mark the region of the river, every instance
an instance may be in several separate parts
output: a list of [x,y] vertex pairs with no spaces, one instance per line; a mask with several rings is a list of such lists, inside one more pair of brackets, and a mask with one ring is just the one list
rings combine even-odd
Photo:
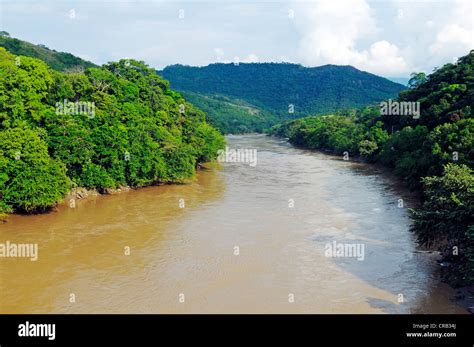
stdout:
[[[229,148],[257,149],[257,166],[246,163],[221,163],[200,171],[195,182],[184,185],[153,186],[113,195],[93,197],[78,202],[74,209],[63,203],[55,212],[30,216],[14,215],[0,227],[0,242],[38,244],[38,261],[22,258],[0,258],[0,313],[464,313],[463,309],[452,302],[453,290],[439,282],[433,254],[418,252],[411,232],[407,208],[413,205],[413,199],[388,176],[375,167],[316,152],[294,148],[285,141],[260,135],[227,136]],[[342,245],[352,247],[353,253],[327,253]]]

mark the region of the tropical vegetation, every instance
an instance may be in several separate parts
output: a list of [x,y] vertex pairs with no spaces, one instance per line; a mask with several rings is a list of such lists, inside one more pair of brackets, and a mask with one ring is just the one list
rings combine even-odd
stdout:
[[104,192],[122,186],[137,187],[159,183],[184,182],[193,178],[198,163],[214,159],[218,150],[224,146],[224,140],[221,134],[206,122],[204,113],[189,103],[178,93],[170,89],[169,83],[144,63],[136,60],[123,60],[106,64],[101,67],[90,67],[83,71],[61,72],[54,70],[41,60],[26,56],[16,56],[0,47],[0,212],[28,212],[43,211],[59,202],[72,187],[83,187]]

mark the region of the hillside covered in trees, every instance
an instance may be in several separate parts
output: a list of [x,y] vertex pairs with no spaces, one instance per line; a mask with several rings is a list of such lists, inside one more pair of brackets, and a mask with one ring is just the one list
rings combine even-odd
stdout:
[[370,106],[342,115],[313,116],[287,122],[272,128],[270,134],[289,138],[290,143],[307,148],[325,150],[383,164],[405,180],[411,188],[422,190],[423,206],[413,212],[414,222],[413,228],[422,246],[441,245],[445,277],[454,285],[474,285],[474,120],[473,116],[474,98],[474,50],[467,55],[462,57],[454,64],[447,64],[429,75],[414,74],[410,82],[411,89],[400,92],[397,102],[419,102],[420,115],[398,114],[381,114],[381,106]]
[[97,190],[101,192],[127,185],[137,187],[158,183],[183,182],[194,176],[197,163],[212,160],[224,143],[222,135],[205,121],[205,114],[184,100],[182,96],[169,88],[169,83],[141,61],[123,60],[77,72],[65,73],[53,70],[42,60],[25,56],[15,56],[0,47],[0,213],[43,211],[61,201],[71,188],[78,186]]
[[236,134],[255,132],[263,132],[274,124],[278,123],[281,119],[272,113],[264,109],[258,108],[241,100],[220,95],[207,95],[191,92],[180,92],[188,101],[197,106],[206,113],[208,122],[225,134],[231,133]]
[[[196,106],[204,108],[209,99],[218,101],[223,98],[238,100],[236,104],[243,102],[260,111],[260,116],[264,118],[249,130],[259,130],[269,124],[275,124],[279,121],[297,118],[313,114],[327,113],[346,108],[360,107],[389,98],[394,97],[406,87],[381,77],[362,71],[350,66],[327,65],[319,67],[310,68],[299,65],[286,63],[255,63],[223,64],[219,63],[201,67],[195,67],[179,65],[172,65],[159,72],[163,77],[170,81],[172,87],[184,93],[191,92],[206,97],[196,101]],[[212,122],[216,124],[229,123],[226,113],[209,113]],[[240,118],[236,116],[235,126],[230,128],[221,128],[224,132],[239,132]]]
[[43,61],[52,68],[59,71],[74,70],[86,69],[92,67],[96,67],[96,65],[88,61],[82,59],[69,53],[60,52],[50,49],[43,45],[37,45],[15,38],[10,37],[9,32],[2,31],[0,34],[0,47],[4,47],[8,51],[13,54],[34,57]]

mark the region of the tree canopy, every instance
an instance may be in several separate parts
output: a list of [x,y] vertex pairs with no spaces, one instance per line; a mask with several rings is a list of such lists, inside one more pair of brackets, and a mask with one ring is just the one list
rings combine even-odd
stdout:
[[[43,210],[57,203],[74,185],[103,191],[125,185],[136,187],[157,183],[183,182],[193,177],[197,163],[214,159],[218,150],[224,146],[223,136],[205,121],[205,114],[186,101],[182,96],[169,88],[169,83],[144,63],[136,60],[123,60],[77,72],[64,73],[53,70],[39,59],[23,56],[15,56],[0,47],[0,194],[1,198],[0,211],[34,211]],[[78,109],[77,105],[89,105],[88,113]]]

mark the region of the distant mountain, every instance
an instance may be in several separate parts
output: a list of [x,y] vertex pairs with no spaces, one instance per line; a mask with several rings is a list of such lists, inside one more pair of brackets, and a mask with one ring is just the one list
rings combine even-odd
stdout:
[[14,38],[9,37],[8,33],[4,32],[0,32],[0,47],[3,47],[13,54],[18,55],[28,56],[40,59],[47,63],[52,68],[59,71],[65,71],[67,70],[81,68],[85,69],[91,67],[95,67],[96,65],[88,61],[84,60],[69,53],[59,52],[50,49],[43,45],[37,45]]
[[[252,63],[226,64],[218,63],[202,67],[195,67],[179,65],[171,65],[157,72],[170,81],[171,87],[184,93],[191,92],[212,97],[224,97],[243,101],[257,109],[264,110],[274,115],[276,119],[297,118],[312,114],[321,114],[349,108],[355,108],[375,103],[390,98],[396,97],[400,91],[407,87],[389,80],[357,69],[351,66],[344,66],[328,65],[310,68],[288,63]],[[199,101],[196,105],[200,107]]]

